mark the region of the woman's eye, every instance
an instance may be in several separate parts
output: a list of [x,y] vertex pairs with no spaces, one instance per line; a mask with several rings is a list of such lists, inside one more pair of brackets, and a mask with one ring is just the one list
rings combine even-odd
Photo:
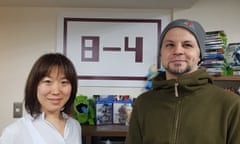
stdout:
[[52,82],[52,80],[50,78],[46,77],[44,77],[41,81],[41,83],[47,84],[51,84]]
[[50,84],[51,84],[52,81],[50,80],[43,80],[43,83]]
[[60,82],[63,84],[69,84],[70,82],[68,80],[64,80]]

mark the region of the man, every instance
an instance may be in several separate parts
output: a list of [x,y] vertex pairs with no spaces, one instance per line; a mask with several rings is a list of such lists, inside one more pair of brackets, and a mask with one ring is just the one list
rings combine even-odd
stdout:
[[128,133],[125,144],[240,144],[240,97],[214,85],[210,75],[203,69],[199,69],[198,65],[202,59],[204,54],[205,44],[204,45],[205,34],[204,30],[198,22],[185,19],[181,19],[170,22],[163,31],[160,38],[160,49],[161,63],[165,71],[154,78],[152,89],[140,95],[135,102],[130,122]]

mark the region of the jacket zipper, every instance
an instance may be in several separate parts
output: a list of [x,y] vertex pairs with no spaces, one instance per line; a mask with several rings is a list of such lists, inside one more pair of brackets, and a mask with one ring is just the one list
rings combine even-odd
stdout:
[[[176,115],[174,128],[173,139],[173,144],[177,144],[177,136],[179,125],[180,116],[181,106],[181,100],[178,100],[177,102],[176,111]],[[177,97],[179,97],[178,89],[178,85],[179,85],[176,81],[175,86],[175,97],[179,98]]]
[[178,90],[178,85],[179,85],[177,81],[175,84],[175,88],[174,86],[175,90],[175,97],[179,97]]
[[174,133],[173,138],[173,144],[177,144],[177,137],[179,125],[180,117],[180,113],[181,109],[180,111],[181,105],[181,101],[178,101],[177,104],[176,111],[176,115],[174,128],[174,132],[173,135]]

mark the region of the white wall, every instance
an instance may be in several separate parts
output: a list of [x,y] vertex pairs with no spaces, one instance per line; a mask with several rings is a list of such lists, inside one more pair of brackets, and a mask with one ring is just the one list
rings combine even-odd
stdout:
[[[3,128],[15,120],[12,118],[13,102],[23,101],[23,94],[26,77],[34,61],[41,55],[46,52],[50,52],[55,51],[57,35],[57,18],[61,13],[72,12],[70,13],[93,11],[97,12],[103,10],[93,9],[78,9],[56,8],[26,8],[2,7],[0,9],[0,82],[0,102],[1,108],[0,112],[1,116],[0,121],[0,133],[3,129]],[[239,17],[240,9],[237,7],[240,5],[240,1],[236,0],[227,0],[229,1],[221,0],[198,0],[192,8],[186,9],[174,9],[172,15],[173,19],[182,18],[189,18],[197,20],[203,25],[206,31],[223,29],[229,38],[229,42],[240,42],[240,15]],[[97,92],[106,93],[114,93],[129,94],[133,96],[140,94],[143,90],[142,88],[113,88],[91,87],[83,87],[79,89],[79,93],[90,95]],[[133,12],[137,12],[146,13],[146,16],[152,14],[152,10],[138,10]],[[116,10],[109,10],[109,12],[116,11]],[[117,10],[119,12],[127,10]],[[153,12],[159,11],[157,9]]]
[[8,124],[13,121],[13,102],[23,100],[23,94],[25,81],[28,73],[29,72],[34,60],[41,54],[46,52],[53,51],[56,45],[54,40],[56,36],[56,14],[54,10],[50,13],[48,13],[48,9],[28,8],[9,8],[1,7],[0,10],[0,65],[0,82],[0,102],[1,108],[0,112],[1,116],[0,121],[0,130]]
[[220,30],[224,30],[227,35],[228,39],[228,42],[240,42],[240,17],[239,13],[240,11],[239,7],[240,5],[240,1],[238,0],[198,0],[192,8],[186,9],[175,9],[173,13],[173,19],[182,18],[187,18],[194,19],[198,21],[204,26],[206,32],[207,31]]
[[[132,10],[94,9],[48,8],[29,7],[27,8],[1,7],[0,10],[0,65],[1,68],[0,73],[0,102],[1,108],[0,112],[1,116],[0,121],[0,134],[3,128],[14,121],[13,116],[13,102],[23,101],[24,87],[27,76],[35,60],[43,53],[55,51],[57,46],[57,21],[59,16],[76,14],[93,16],[94,13],[105,15],[111,17],[117,16],[119,18],[122,14],[123,18],[131,16],[129,14],[138,18],[157,18],[161,15],[168,15],[168,21],[170,21],[170,10]],[[133,97],[136,97],[145,90],[142,88],[119,88],[114,87],[110,88],[106,87],[80,87],[77,93],[91,96],[94,94],[128,94]]]

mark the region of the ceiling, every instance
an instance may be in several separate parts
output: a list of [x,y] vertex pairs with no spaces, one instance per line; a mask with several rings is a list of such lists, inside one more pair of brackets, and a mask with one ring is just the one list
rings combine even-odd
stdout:
[[67,7],[86,8],[117,8],[138,9],[159,9],[180,8],[189,8],[198,0],[0,0],[0,6],[12,6],[23,7],[27,6],[46,7]]

